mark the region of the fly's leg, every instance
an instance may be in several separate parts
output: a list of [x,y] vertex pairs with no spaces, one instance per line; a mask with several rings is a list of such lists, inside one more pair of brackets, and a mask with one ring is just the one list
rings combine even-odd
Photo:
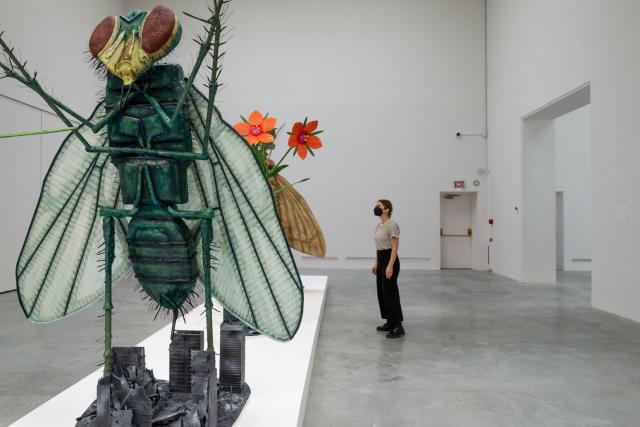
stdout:
[[112,373],[112,330],[111,326],[112,318],[112,266],[114,259],[114,236],[115,232],[114,227],[114,217],[103,217],[103,230],[105,242],[105,297],[104,301],[105,323],[105,329],[104,366],[104,377],[109,377]]
[[193,211],[183,211],[169,206],[167,209],[168,211],[173,217],[194,220],[194,219],[209,220],[213,219],[214,211],[217,209],[207,208],[201,210]]
[[205,304],[206,314],[207,336],[207,352],[214,352],[213,343],[213,337],[212,310],[213,306],[212,301],[211,274],[211,245],[213,236],[212,235],[212,221],[209,219],[204,219],[201,223],[201,231],[203,254],[203,276],[205,291]]
[[105,261],[104,265],[105,277],[105,289],[104,306],[103,304],[105,323],[104,346],[104,377],[109,377],[113,372],[112,363],[113,359],[112,354],[112,311],[113,307],[112,300],[112,268],[115,256],[115,233],[114,218],[118,218],[126,216],[130,211],[113,209],[101,208],[99,213],[103,218],[103,232],[105,244]]

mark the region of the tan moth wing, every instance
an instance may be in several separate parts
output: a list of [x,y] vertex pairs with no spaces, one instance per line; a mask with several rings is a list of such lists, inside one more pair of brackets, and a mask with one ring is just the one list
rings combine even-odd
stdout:
[[[290,246],[299,251],[306,254],[317,257],[324,257],[326,253],[326,245],[321,228],[316,219],[307,202],[295,188],[291,186],[285,178],[278,174],[270,179],[270,183],[273,191],[277,209],[285,235]],[[277,191],[284,188],[285,190]]]

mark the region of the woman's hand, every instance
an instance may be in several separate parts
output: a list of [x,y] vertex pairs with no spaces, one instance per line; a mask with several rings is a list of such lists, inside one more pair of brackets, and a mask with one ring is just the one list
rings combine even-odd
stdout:
[[386,269],[386,274],[385,274],[387,279],[390,279],[392,277],[393,273],[393,267],[392,265],[388,265]]
[[371,271],[373,275],[377,275],[377,261],[373,266],[371,270]]

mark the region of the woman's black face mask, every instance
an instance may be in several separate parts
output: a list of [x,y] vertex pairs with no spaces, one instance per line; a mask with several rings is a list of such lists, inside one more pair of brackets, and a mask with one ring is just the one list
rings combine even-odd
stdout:
[[375,216],[381,216],[383,212],[381,208],[377,206],[376,206],[373,211]]

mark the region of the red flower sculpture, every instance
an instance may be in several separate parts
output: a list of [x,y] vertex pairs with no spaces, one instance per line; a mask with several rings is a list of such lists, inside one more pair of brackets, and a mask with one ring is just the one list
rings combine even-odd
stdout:
[[309,122],[305,119],[304,123],[300,122],[295,123],[291,132],[288,144],[290,148],[296,148],[295,152],[300,158],[304,160],[309,152],[313,155],[313,150],[318,149],[322,147],[322,142],[316,135],[322,133],[322,131],[316,131],[319,122],[316,120]]
[[243,121],[235,124],[234,127],[239,134],[245,137],[245,138],[249,144],[254,145],[261,143],[270,143],[274,142],[275,138],[273,134],[276,124],[276,118],[272,117],[265,117],[258,111],[253,111],[249,117],[248,121]]

